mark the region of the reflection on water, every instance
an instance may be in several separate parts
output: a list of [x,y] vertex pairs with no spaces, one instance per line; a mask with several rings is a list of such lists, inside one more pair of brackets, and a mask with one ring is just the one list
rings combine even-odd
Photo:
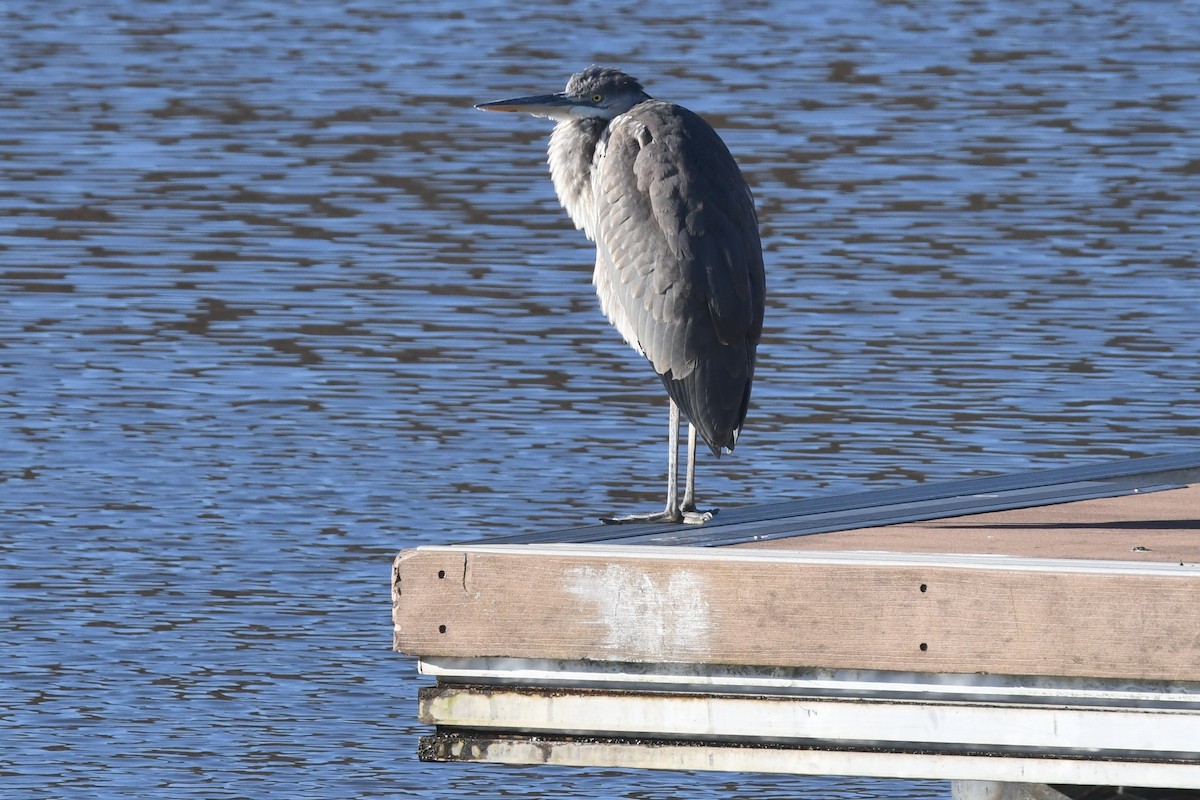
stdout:
[[1197,204],[1200,30],[1194,7],[1118,2],[1066,12],[1056,3],[960,3],[928,8],[896,3],[633,5],[614,10],[574,1],[547,9],[441,5],[140,2],[0,4],[0,384],[3,631],[11,670],[0,682],[7,746],[0,755],[5,784],[44,797],[85,780],[101,797],[145,791],[194,796],[458,796],[507,792],[523,796],[948,796],[944,784],[422,766],[414,763],[412,666],[388,652],[387,561],[401,546],[567,523],[659,499],[665,408],[657,380],[601,321],[589,282],[592,250],[556,205],[544,164],[545,125],[482,117],[471,102],[556,88],[589,60],[625,66],[655,94],[684,102],[716,123],[755,188],[767,248],[769,303],[754,402],[736,455],[701,467],[701,491],[726,506],[1195,447],[1200,352]]

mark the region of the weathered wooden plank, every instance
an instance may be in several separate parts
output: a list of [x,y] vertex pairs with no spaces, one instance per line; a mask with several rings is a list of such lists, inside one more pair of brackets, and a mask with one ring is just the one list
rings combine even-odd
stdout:
[[824,534],[742,544],[738,546],[817,551],[869,550],[887,552],[993,554],[1026,557],[1112,560],[1175,563],[1200,563],[1200,483],[1181,488],[1045,506],[941,518],[922,522],[856,529]]
[[1200,568],[1186,566],[969,557],[915,559],[698,548],[544,547],[478,546],[420,548],[400,554],[395,564],[393,591],[396,650],[418,656],[503,657],[864,669],[928,672],[1079,676],[1163,680],[1200,680]]

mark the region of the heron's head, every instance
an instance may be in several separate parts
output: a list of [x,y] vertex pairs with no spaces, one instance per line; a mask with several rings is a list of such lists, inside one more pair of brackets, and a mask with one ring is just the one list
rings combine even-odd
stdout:
[[637,104],[649,98],[638,80],[614,68],[591,66],[571,76],[564,91],[552,94],[520,97],[480,104],[476,108],[488,111],[524,112],[558,121],[591,118],[610,120],[627,111]]

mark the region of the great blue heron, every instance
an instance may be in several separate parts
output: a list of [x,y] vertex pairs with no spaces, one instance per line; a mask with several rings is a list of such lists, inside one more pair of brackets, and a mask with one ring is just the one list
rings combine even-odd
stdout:
[[[664,512],[608,518],[604,522],[650,521],[705,522],[713,514],[696,509],[694,484],[697,430],[716,457],[733,448],[746,416],[763,317],[765,282],[758,224],[751,191],[723,141],[701,117],[673,103],[652,99],[636,79],[616,69],[591,66],[571,76],[563,92],[484,103],[476,107],[488,111],[525,112],[557,121],[548,147],[550,172],[558,198],[577,227],[597,244],[593,281],[604,313],[630,346],[648,359],[671,397],[667,502]],[[682,502],[677,498],[680,413],[689,421],[687,480]]]

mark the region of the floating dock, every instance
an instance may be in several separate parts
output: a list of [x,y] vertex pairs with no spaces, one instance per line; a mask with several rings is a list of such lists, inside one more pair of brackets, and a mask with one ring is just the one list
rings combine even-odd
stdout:
[[1013,783],[1200,789],[1200,451],[1175,455],[727,510],[702,527],[663,525],[595,526],[404,551],[395,560],[392,582],[395,649],[418,659],[420,672],[437,682],[420,690],[419,719],[435,729],[418,744],[424,760],[849,775]]

